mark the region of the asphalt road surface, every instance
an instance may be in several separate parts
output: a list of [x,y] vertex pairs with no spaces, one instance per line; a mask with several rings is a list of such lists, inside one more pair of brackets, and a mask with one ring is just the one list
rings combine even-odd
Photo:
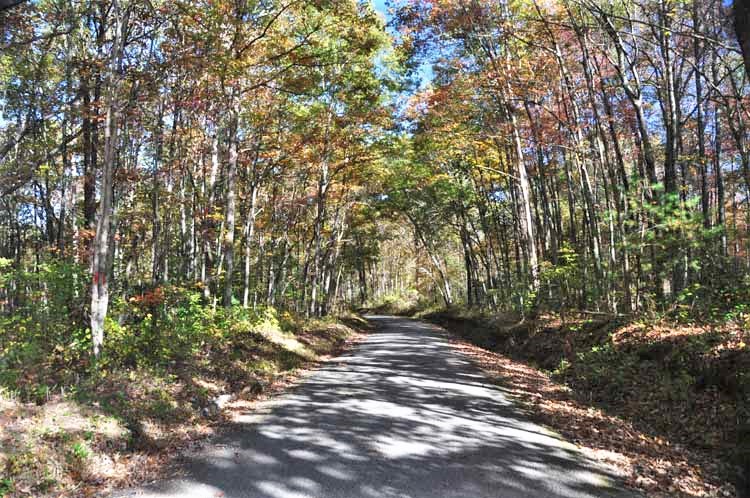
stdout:
[[479,369],[448,343],[447,334],[435,326],[408,319],[372,316],[380,327],[350,352],[326,364],[287,393],[264,404],[259,411],[244,415],[236,428],[199,451],[184,457],[185,476],[155,483],[148,487],[120,492],[117,497],[182,498],[492,498],[634,497],[638,495],[616,488],[612,475],[604,468],[590,462],[557,435],[525,419],[500,388],[486,381]]

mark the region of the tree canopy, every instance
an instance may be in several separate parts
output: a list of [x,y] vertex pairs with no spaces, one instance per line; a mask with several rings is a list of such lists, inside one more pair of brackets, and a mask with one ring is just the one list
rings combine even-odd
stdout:
[[[311,316],[413,290],[424,299],[533,313],[540,309],[568,307],[625,313],[641,310],[702,309],[719,314],[747,296],[750,165],[747,137],[747,77],[723,2],[622,1],[601,5],[597,2],[394,2],[389,23],[366,2],[117,2],[24,2],[2,11],[2,106],[0,168],[3,195],[0,234],[4,280],[1,309],[7,314],[39,305],[48,312],[55,296],[40,272],[67,272],[75,276],[58,311],[90,331],[98,355],[111,305],[166,285],[199,291],[208,305],[274,306]],[[430,67],[428,80],[416,81]]]

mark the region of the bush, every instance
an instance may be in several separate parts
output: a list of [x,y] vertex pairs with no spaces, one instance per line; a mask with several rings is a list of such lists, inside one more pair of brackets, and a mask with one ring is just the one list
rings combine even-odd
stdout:
[[[236,305],[229,309],[217,308],[204,304],[201,294],[195,290],[174,286],[158,287],[118,303],[116,313],[110,314],[105,330],[105,361],[111,366],[123,365],[132,366],[155,366],[184,361],[205,349],[225,345],[245,334],[264,329],[280,329],[281,323],[277,311],[271,307],[252,310]],[[294,321],[287,318],[283,321],[287,325],[294,325]]]
[[[92,343],[89,327],[80,317],[86,315],[74,305],[85,300],[83,269],[71,265],[47,263],[35,274],[14,274],[14,278],[43,279],[45,284],[32,287],[47,289],[42,293],[23,296],[18,301],[13,313],[0,318],[0,389],[20,396],[23,400],[43,402],[50,391],[59,387],[77,384],[82,376],[98,376],[107,371],[134,367],[165,368],[172,364],[191,361],[203,351],[223,348],[248,334],[262,330],[278,330],[281,326],[294,327],[298,324],[288,315],[281,321],[274,307],[251,310],[236,306],[227,310],[206,305],[198,289],[171,285],[143,289],[141,293],[113,300],[105,325],[103,355],[94,363],[91,356]],[[7,266],[0,268],[0,278],[5,278],[9,270]]]

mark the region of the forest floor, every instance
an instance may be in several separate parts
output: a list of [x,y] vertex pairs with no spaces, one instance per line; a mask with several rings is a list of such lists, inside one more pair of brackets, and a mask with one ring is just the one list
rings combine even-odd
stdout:
[[260,330],[221,348],[203,352],[193,361],[160,369],[131,368],[114,371],[95,379],[82,379],[78,385],[52,393],[47,392],[35,404],[7,396],[0,397],[0,497],[79,497],[96,496],[115,488],[131,486],[159,477],[168,469],[176,450],[190,447],[223,430],[231,421],[232,408],[250,409],[257,401],[276,394],[292,384],[302,372],[349,347],[369,325],[354,315],[338,320],[301,321],[298,331]]
[[473,357],[484,370],[509,390],[535,420],[554,429],[593,457],[618,468],[628,484],[652,497],[734,497],[737,456],[743,439],[738,433],[738,400],[747,392],[748,379],[742,374],[750,371],[750,331],[738,324],[686,325],[661,321],[654,323],[570,316],[564,322],[557,316],[545,316],[523,323],[511,316],[489,316],[463,311],[425,313],[423,318],[443,326],[456,334],[455,346]]

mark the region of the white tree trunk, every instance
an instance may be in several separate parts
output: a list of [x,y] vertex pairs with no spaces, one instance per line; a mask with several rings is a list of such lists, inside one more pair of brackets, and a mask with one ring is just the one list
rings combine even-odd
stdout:
[[91,326],[93,353],[96,358],[100,355],[104,340],[104,324],[107,314],[109,290],[108,274],[112,248],[111,237],[113,210],[113,186],[119,111],[117,105],[119,81],[125,34],[127,29],[129,9],[123,10],[119,2],[114,0],[112,7],[114,19],[114,38],[109,68],[105,85],[105,137],[103,170],[100,201],[95,235],[93,243],[92,267],[91,308]]
[[[229,133],[229,156],[226,180],[226,202],[225,225],[226,230],[223,242],[226,268],[223,298],[223,307],[230,308],[232,304],[233,290],[234,253],[235,216],[236,212],[236,176],[238,160],[238,138],[239,114],[238,105],[234,104],[233,108]],[[238,98],[234,97],[235,102]]]

